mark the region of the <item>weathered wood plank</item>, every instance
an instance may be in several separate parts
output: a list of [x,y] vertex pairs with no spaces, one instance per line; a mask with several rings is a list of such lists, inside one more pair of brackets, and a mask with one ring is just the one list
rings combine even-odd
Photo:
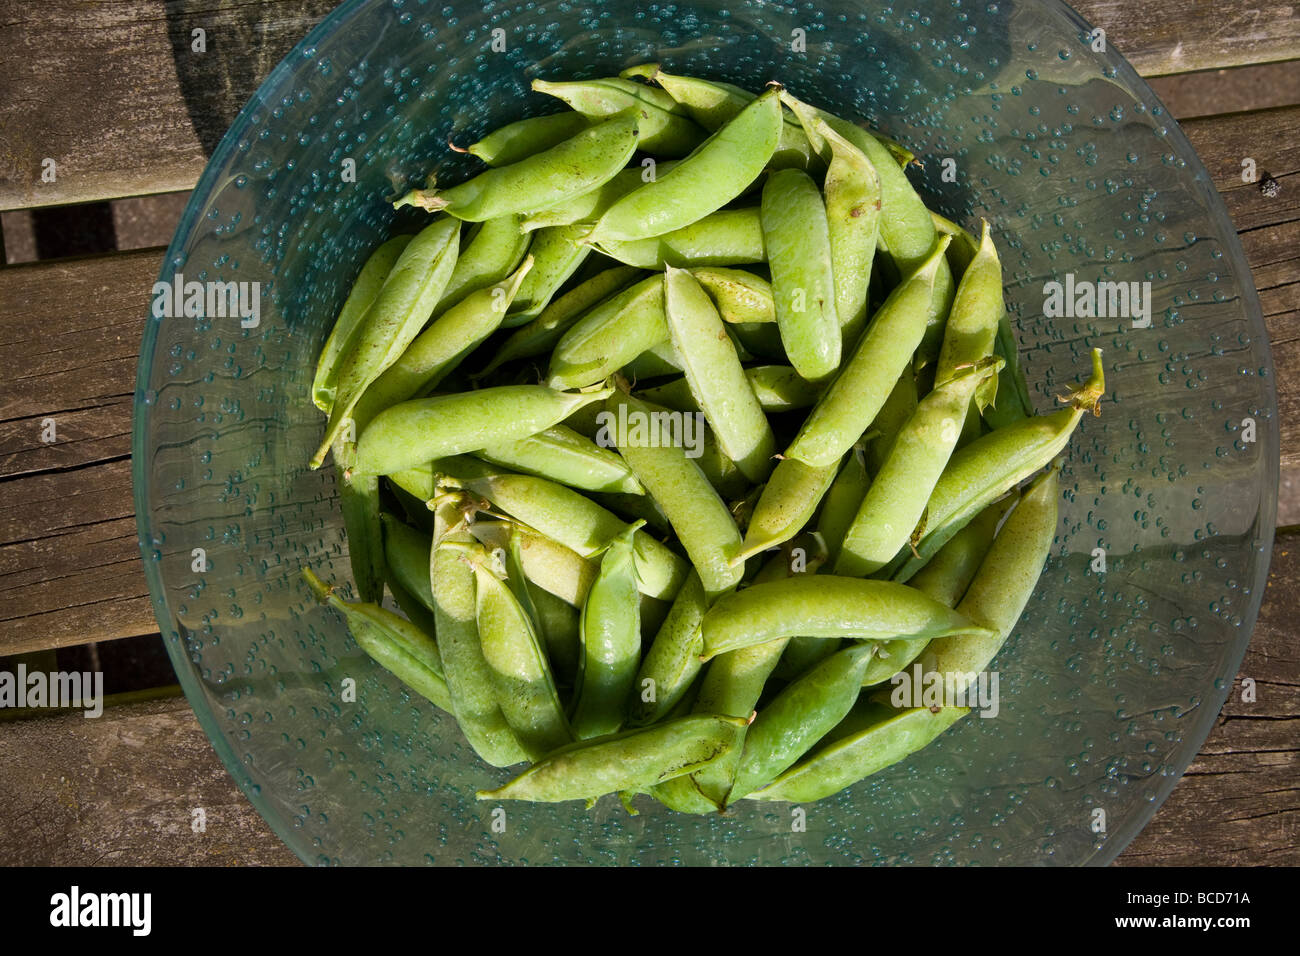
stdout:
[[[119,865],[293,865],[297,861],[245,799],[219,761],[183,697],[107,709],[98,720],[75,714],[9,723],[0,728],[0,801],[5,821],[0,828],[0,858],[10,865],[74,866]],[[191,824],[195,808],[204,809],[205,829],[196,833]]]
[[[1300,610],[1300,533],[1284,533],[1276,540],[1264,602],[1245,660],[1218,723],[1191,767],[1150,823],[1116,862],[1122,865],[1300,865],[1300,652],[1294,639],[1294,622]],[[1242,701],[1244,678],[1255,680],[1255,703]]]
[[[6,95],[0,98],[0,210],[110,198],[191,188],[225,129],[276,63],[335,5],[333,0],[198,0],[113,0],[89,4],[79,0],[10,0],[0,24],[0,75],[6,78]],[[1185,0],[1076,0],[1074,7],[1094,25],[1106,28],[1108,41],[1146,76],[1294,59],[1300,49],[1300,20],[1289,5],[1267,7],[1248,0],[1227,0],[1189,12]],[[42,162],[49,157],[58,164],[55,182],[41,182]],[[194,51],[192,29],[205,29],[206,51]]]
[[0,379],[0,567],[0,655],[156,631],[135,538],[129,457],[135,367],[151,288],[162,256],[157,249],[145,252],[0,269],[0,353],[6,373]]

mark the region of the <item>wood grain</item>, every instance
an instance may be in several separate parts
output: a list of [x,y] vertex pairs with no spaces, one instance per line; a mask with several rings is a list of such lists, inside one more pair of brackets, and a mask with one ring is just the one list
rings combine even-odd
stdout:
[[[71,866],[292,865],[298,861],[254,810],[221,765],[183,697],[107,709],[97,720],[76,714],[9,723],[0,728],[0,802],[5,818],[0,830],[0,857],[9,865]],[[196,833],[192,826],[194,809],[204,809],[205,829]]]
[[[6,94],[0,97],[0,210],[112,198],[191,188],[221,136],[270,70],[334,5],[333,0],[115,0],[85,4],[84,0],[8,0],[0,25],[0,76],[5,76]],[[1261,5],[1250,0],[1221,0],[1204,16],[1188,16],[1185,0],[1076,0],[1074,6],[1085,19],[1107,31],[1107,40],[1146,76],[1294,59],[1300,49],[1300,19],[1293,4]],[[50,157],[58,164],[55,183],[41,182],[42,161]],[[205,29],[206,51],[194,52],[192,30]]]
[[[0,350],[6,374],[0,379],[0,626],[0,655],[156,632],[135,536],[129,456],[135,369],[151,287],[162,256],[159,250],[0,269]],[[42,441],[51,419],[56,441]]]

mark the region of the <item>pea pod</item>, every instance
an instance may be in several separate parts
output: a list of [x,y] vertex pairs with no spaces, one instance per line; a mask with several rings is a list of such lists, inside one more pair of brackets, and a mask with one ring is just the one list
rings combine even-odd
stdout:
[[[909,583],[918,590],[946,606],[956,607],[965,593],[993,541],[998,524],[1019,497],[1013,494],[992,504],[952,538]],[[900,672],[924,653],[929,643],[921,641],[895,640],[879,643],[876,654],[863,677],[864,686],[880,683]]]
[[883,640],[893,638],[931,638],[969,631],[982,633],[986,630],[912,588],[889,581],[857,579],[830,575],[808,575],[756,585],[718,599],[702,622],[705,660],[724,652],[793,636]]
[[874,707],[874,718],[866,728],[838,739],[816,750],[764,788],[748,795],[748,799],[770,801],[811,802],[831,795],[893,764],[922,749],[969,712],[968,708],[947,707],[934,712],[927,707],[901,711],[885,707]]
[[589,237],[592,243],[638,240],[666,234],[695,222],[739,196],[763,170],[777,145],[782,121],[780,104],[776,90],[770,90],[759,97],[704,142],[677,166],[614,203],[596,224]]
[[862,447],[855,445],[826,491],[816,527],[829,552],[829,559],[832,564],[838,557],[840,546],[870,486],[870,480]]
[[824,189],[832,272],[834,277],[835,309],[845,348],[851,348],[857,341],[866,323],[867,295],[880,225],[882,200],[880,179],[873,164],[860,149],[831,128],[823,119],[792,98],[787,101],[804,126],[810,140],[821,152],[830,154]]
[[488,387],[471,393],[450,394],[402,402],[383,410],[367,425],[358,440],[356,470],[364,474],[387,474],[420,465],[429,460],[479,449],[495,443],[518,440],[553,426],[584,405],[604,399],[611,392],[607,389],[580,393],[562,392],[537,385]]
[[744,746],[727,802],[734,801],[766,785],[799,760],[806,751],[845,717],[857,699],[864,673],[871,661],[875,648],[867,644],[856,644],[834,654],[788,685],[769,703],[762,708],[746,732]]
[[382,529],[380,525],[380,508],[378,477],[352,474],[355,463],[355,444],[339,438],[334,445],[334,455],[341,514],[348,546],[349,559],[358,597],[364,602],[378,602],[382,600],[386,571]]
[[553,387],[585,387],[603,380],[643,352],[670,339],[664,313],[662,276],[651,276],[603,302],[567,331],[556,345],[551,357],[548,382]]
[[433,391],[450,371],[501,326],[504,316],[530,271],[533,260],[528,256],[515,273],[499,284],[473,291],[444,312],[412,341],[404,353],[370,385],[354,409],[353,417],[359,431],[363,432],[378,413],[394,405]]
[[601,78],[564,82],[549,82],[537,79],[532,80],[532,90],[559,98],[590,120],[596,120],[633,109],[639,116],[640,150],[664,156],[685,156],[705,139],[706,133],[688,117],[685,110],[663,91],[622,78]]
[[764,488],[749,520],[742,547],[732,562],[740,562],[791,539],[808,523],[834,480],[839,469],[839,462],[820,468],[806,465],[796,459],[787,458],[780,461]]
[[640,526],[638,522],[611,541],[602,558],[600,570],[583,606],[580,624],[581,646],[572,720],[573,731],[579,740],[616,732],[624,723],[641,653],[639,606],[632,536]]
[[335,400],[337,380],[341,365],[353,346],[367,312],[402,253],[411,240],[411,236],[403,235],[392,238],[380,245],[366,261],[339,313],[319,357],[312,389],[313,403],[328,416]]
[[717,267],[760,263],[766,260],[767,253],[758,206],[718,210],[671,232],[649,238],[627,241],[606,239],[599,241],[597,248],[606,255],[622,263],[644,269],[661,270],[670,265],[682,268]]
[[[1002,291],[1002,272],[997,252],[991,238],[988,223],[984,220],[979,250],[966,270],[957,289],[945,331],[936,367],[936,383],[941,384],[951,379],[961,367],[974,364],[992,355],[1000,318],[1005,314]],[[990,378],[981,384],[976,396],[978,408],[982,409],[990,404],[996,395],[997,378]]]
[[501,283],[520,266],[528,252],[531,238],[522,231],[521,216],[511,215],[489,219],[482,223],[469,241],[463,245],[444,292],[434,311],[435,318],[459,303],[471,293]]
[[974,366],[965,368],[921,400],[911,418],[902,426],[889,455],[876,476],[843,540],[835,566],[835,573],[861,577],[886,566],[906,543],[924,513],[929,496],[944,469],[960,436],[967,410],[982,383],[995,379],[998,360],[990,357]]
[[906,581],[921,568],[938,549],[987,505],[1054,459],[1067,446],[1076,426],[1087,411],[1099,415],[1099,403],[1106,390],[1100,349],[1092,352],[1093,373],[1087,382],[1068,397],[1069,407],[1046,415],[1025,419],[991,433],[955,452],[928,499],[926,524],[913,533],[913,550],[901,554],[889,567],[890,576],[897,581]]
[[431,555],[430,574],[438,645],[454,713],[464,735],[479,756],[492,766],[507,766],[528,759],[528,755],[506,719],[496,696],[490,668],[483,654],[477,624],[477,601],[475,575],[466,560],[476,546],[466,526],[467,503],[461,495],[445,494],[438,499],[435,510],[435,535]]
[[446,286],[458,254],[459,226],[455,220],[445,218],[436,221],[423,230],[404,248],[362,320],[350,350],[341,365],[325,437],[310,461],[312,469],[319,468],[330,448],[344,432],[354,407],[366,389],[385,369],[396,361],[423,327]]
[[616,174],[613,178],[594,189],[568,200],[533,212],[522,221],[521,228],[528,232],[548,227],[588,224],[592,225],[619,199],[677,165],[672,161],[656,162],[648,157],[640,166],[628,168]]
[[553,114],[526,118],[499,128],[470,146],[467,151],[491,166],[504,166],[513,164],[565,142],[591,125],[583,115],[572,111],[565,111]]
[[707,294],[689,272],[668,267],[664,276],[665,315],[673,347],[684,364],[685,377],[722,450],[751,481],[761,481],[771,472],[775,440],[762,409],[750,388],[733,343],[726,333],[723,323]]
[[762,189],[761,220],[771,273],[775,313],[783,345],[791,364],[802,377],[815,383],[831,376],[839,366],[842,345],[837,314],[827,210],[817,186],[807,174],[794,168],[771,173]]
[[[571,687],[576,680],[577,666],[580,649],[580,615],[576,608],[538,585],[530,589],[537,615],[535,620],[557,683],[562,686]],[[525,565],[521,554],[520,562],[521,568]]]
[[430,560],[431,538],[401,521],[391,514],[385,512],[382,516],[384,549],[387,567],[400,586],[418,600],[425,607],[432,611],[434,604],[430,580]]
[[[485,498],[512,517],[585,557],[597,555],[627,530],[627,525],[615,515],[578,492],[555,482],[529,475],[489,474],[444,479],[444,486],[463,489]],[[638,580],[642,591],[652,598],[671,599],[688,574],[687,563],[643,530],[634,536],[634,549]]]
[[994,345],[994,354],[1005,360],[1006,364],[999,374],[996,395],[992,405],[983,410],[984,419],[992,429],[1003,427],[1034,414],[1033,406],[1019,361],[1018,344],[1008,316],[1005,312],[1000,319]]
[[727,753],[735,744],[736,733],[745,721],[716,715],[690,715],[647,727],[584,741],[559,749],[496,790],[478,792],[479,799],[515,799],[539,802],[558,802],[581,799],[591,804],[602,795],[622,791],[641,792],[661,782],[696,771]]
[[618,266],[602,271],[549,304],[543,312],[527,324],[517,329],[504,341],[491,360],[475,377],[480,378],[489,374],[507,361],[543,354],[551,349],[571,326],[582,318],[586,311],[627,285],[638,272],[634,268],[623,266]]
[[883,405],[901,374],[908,367],[925,331],[925,314],[945,242],[941,242],[929,259],[893,292],[879,310],[851,356],[818,401],[785,454],[811,465],[824,466],[838,460],[862,435]]
[[651,409],[629,395],[617,393],[608,398],[605,410],[612,425],[612,436],[619,452],[648,493],[661,505],[688,556],[699,574],[707,595],[714,596],[734,587],[741,579],[742,571],[728,563],[740,543],[740,535],[733,518],[696,463],[673,437],[664,420],[652,414]]
[[684,698],[702,667],[699,657],[702,648],[698,625],[707,608],[707,600],[698,573],[692,572],[674,600],[668,615],[652,641],[638,672],[633,686],[629,722],[633,726],[652,724],[666,715]]
[[579,241],[583,229],[577,226],[546,227],[534,233],[529,253],[535,264],[520,287],[502,324],[508,328],[524,325],[536,318],[547,308],[556,292],[578,269],[591,253],[591,247]]
[[[644,64],[624,70],[621,76],[640,76],[663,87],[692,117],[702,127],[711,132],[718,129],[737,115],[756,98],[754,94],[732,84],[664,73],[654,64]],[[769,162],[769,168],[776,169],[789,167],[810,168],[817,165],[819,161],[799,123],[784,115],[777,145]]]
[[635,151],[638,143],[637,117],[629,113],[616,116],[586,128],[558,144],[512,164],[492,168],[463,183],[445,190],[434,188],[412,190],[393,203],[396,208],[412,204],[431,212],[442,210],[461,220],[482,221],[499,216],[526,213],[584,193],[610,179],[622,169]]
[[869,467],[873,473],[878,472],[887,458],[900,431],[916,410],[919,398],[917,380],[910,366],[904,370],[867,430],[874,435],[867,444],[866,454]]
[[582,607],[598,572],[598,564],[526,526],[513,521],[477,520],[471,527],[472,536],[490,549],[509,549],[512,534],[517,534],[520,540],[520,562],[526,577],[550,594],[574,608]]
[[596,445],[589,439],[562,425],[556,425],[546,430],[519,440],[494,444],[476,452],[477,457],[522,473],[549,479],[573,488],[589,491],[642,495],[644,491],[625,463],[616,453]]
[[433,639],[406,620],[372,603],[351,603],[343,601],[309,569],[303,569],[303,575],[317,600],[330,605],[342,614],[354,639],[366,654],[416,692],[449,714],[453,709],[438,649]]
[[490,566],[484,551],[470,558],[476,580],[476,619],[482,651],[501,711],[521,744],[529,753],[539,757],[573,740],[566,721],[544,652],[532,621],[512,591]]
[[721,267],[700,267],[691,270],[692,274],[713,300],[722,319],[730,324],[776,323],[776,316],[770,282],[745,270]]

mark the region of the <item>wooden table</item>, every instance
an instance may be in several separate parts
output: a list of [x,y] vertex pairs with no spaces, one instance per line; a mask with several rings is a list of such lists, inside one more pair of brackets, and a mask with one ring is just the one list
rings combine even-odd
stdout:
[[[1157,88],[1201,155],[1234,218],[1254,273],[1272,342],[1283,440],[1280,522],[1264,607],[1240,675],[1256,681],[1257,701],[1246,704],[1235,687],[1214,731],[1172,796],[1118,862],[1122,864],[1300,864],[1300,651],[1290,629],[1300,610],[1300,505],[1300,59],[1300,19],[1291,7],[1236,0],[1190,4],[1183,0],[1080,0],[1075,5]],[[163,250],[157,248],[0,267],[0,657],[157,633],[134,536],[129,453],[134,375],[147,301]],[[333,5],[328,0],[162,3],[153,0],[8,0],[0,32],[0,210],[32,209],[189,189],[236,112],[282,55]],[[185,699],[166,687],[149,700],[114,701],[100,720],[55,715],[0,724],[0,858],[8,863],[291,863],[295,860],[238,792],[201,732]],[[1241,179],[1242,157],[1252,157],[1282,185],[1272,200]],[[206,65],[188,50],[195,27],[226,52]],[[57,418],[60,441],[41,442],[42,420]],[[207,809],[206,833],[191,832],[190,809]],[[56,159],[57,181],[41,182],[42,160]]]

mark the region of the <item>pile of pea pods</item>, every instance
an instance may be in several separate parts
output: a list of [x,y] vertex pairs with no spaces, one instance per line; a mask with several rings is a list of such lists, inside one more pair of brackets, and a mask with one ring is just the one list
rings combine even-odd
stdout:
[[[528,767],[481,799],[551,801],[647,795],[678,812],[720,812],[738,800],[816,801],[924,748],[969,711],[963,696],[1009,636],[1036,585],[1057,528],[1057,458],[1105,392],[1099,352],[1087,379],[1046,415],[1033,412],[1003,302],[1000,262],[986,222],[978,237],[926,209],[904,172],[912,157],[899,145],[808,104],[773,82],[761,94],[644,65],[607,79],[532,84],[569,108],[499,128],[467,149],[486,169],[445,190],[432,180],[396,201],[434,214],[420,233],[389,238],[366,261],[322,351],[311,395],[328,420],[313,468],[333,455],[357,601],[305,570],[312,592],[343,615],[356,641],[373,659],[454,720],[487,765]],[[899,700],[895,675],[931,675],[941,698]],[[382,607],[386,590],[402,614]]]

